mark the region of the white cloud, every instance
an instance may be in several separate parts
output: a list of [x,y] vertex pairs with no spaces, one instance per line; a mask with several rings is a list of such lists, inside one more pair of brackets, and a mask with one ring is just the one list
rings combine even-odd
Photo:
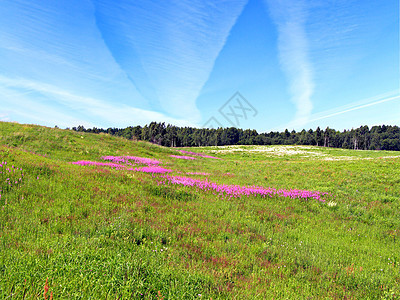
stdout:
[[5,0],[0,11],[0,60],[0,75],[12,78],[20,77],[35,82],[46,83],[77,95],[83,95],[99,99],[108,99],[113,102],[121,103],[149,110],[148,102],[139,94],[115,61],[104,43],[95,23],[94,8],[90,1],[81,1],[75,5],[66,5],[61,1],[52,1],[48,2],[23,0]]
[[138,90],[147,98],[155,98],[159,106],[170,115],[182,118],[190,118],[196,122],[200,121],[200,115],[195,103],[203,86],[207,80],[213,68],[214,63],[225,43],[231,29],[248,0],[205,1],[201,0],[131,1],[125,0],[117,1],[95,0],[96,16],[96,21],[104,39],[115,59],[136,85]]
[[[333,126],[336,130],[341,130],[368,124],[370,126],[383,124],[388,125],[398,123],[398,117],[400,114],[399,107],[392,105],[392,111],[388,111],[386,106],[390,102],[398,101],[400,104],[400,95],[397,89],[383,94],[368,98],[352,102],[346,105],[340,106],[333,109],[323,111],[310,115],[309,119],[306,124],[302,124],[302,126],[292,127],[285,125],[279,126],[269,130],[274,131],[283,131],[286,129],[290,129],[301,130],[307,128],[316,128],[317,126],[324,127],[328,126],[332,127],[331,124],[337,124]],[[386,114],[380,114],[381,111],[386,111]],[[391,119],[394,115],[397,119]],[[359,116],[358,118],[354,118],[355,115]],[[365,116],[369,116],[370,117],[362,118]],[[361,113],[356,111],[361,110]]]
[[340,115],[348,113],[354,111],[389,102],[391,101],[400,100],[400,96],[397,91],[395,93],[391,92],[380,95],[375,97],[364,99],[354,103],[347,105],[335,108],[335,110],[321,112],[312,116],[309,122],[312,122],[330,118]]
[[0,113],[0,121],[10,121],[9,117],[7,113]]
[[311,63],[309,57],[309,48],[305,25],[307,14],[307,9],[303,1],[299,0],[283,0],[279,1],[273,0],[266,0],[272,17],[277,26],[278,34],[278,43],[279,57],[282,68],[286,75],[289,83],[289,91],[291,96],[291,100],[296,107],[296,114],[293,120],[286,126],[289,128],[296,127],[300,127],[306,124],[310,117],[313,107],[311,98],[314,90],[313,73]]
[[160,113],[141,109],[125,105],[114,105],[98,99],[77,95],[48,84],[24,79],[12,79],[0,76],[0,96],[11,115],[17,115],[28,119],[35,120],[41,124],[53,124],[66,127],[77,125],[83,125],[87,127],[100,126],[108,127],[113,126],[117,127],[148,123],[152,121],[163,121],[182,126],[195,126],[186,120],[171,118]]

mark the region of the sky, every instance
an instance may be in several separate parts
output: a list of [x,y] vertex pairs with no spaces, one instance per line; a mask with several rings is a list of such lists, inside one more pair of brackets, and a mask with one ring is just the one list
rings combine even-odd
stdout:
[[109,128],[144,125],[154,121],[181,126],[192,126],[201,128],[234,127],[255,129],[259,132],[324,128],[328,127],[340,130],[355,128],[364,125],[400,125],[399,0],[374,1],[370,0],[165,0],[158,1],[123,0],[3,0],[0,6],[0,121],[11,121],[63,128],[77,126]]

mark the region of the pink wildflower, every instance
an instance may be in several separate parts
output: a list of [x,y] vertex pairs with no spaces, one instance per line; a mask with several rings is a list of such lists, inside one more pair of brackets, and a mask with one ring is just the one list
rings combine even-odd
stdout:
[[201,157],[206,158],[217,159],[221,159],[216,157],[215,157],[203,154],[204,153],[199,153],[193,152],[182,150],[176,150],[182,153],[192,155]]
[[116,163],[125,163],[130,164],[127,162],[132,161],[133,161],[138,164],[153,165],[157,165],[161,164],[161,162],[157,160],[153,159],[140,157],[132,156],[103,156],[102,159],[112,161]]
[[195,157],[185,156],[174,155],[170,155],[170,157],[171,157],[179,159],[191,160],[195,160],[196,159]]
[[72,164],[75,164],[85,166],[89,165],[102,166],[108,166],[114,168],[125,168],[125,166],[120,164],[112,163],[107,163],[109,162],[103,163],[104,162],[86,161],[82,160],[80,161],[72,162]]
[[297,190],[296,189],[290,190],[260,187],[261,186],[246,186],[232,185],[212,183],[207,180],[195,179],[187,177],[177,176],[162,176],[167,179],[168,182],[172,184],[176,184],[188,186],[192,186],[208,191],[212,190],[217,192],[220,196],[237,197],[255,195],[259,195],[263,197],[271,197],[275,196],[284,197],[303,199],[314,199],[322,201],[321,196],[328,194],[317,191]]
[[131,170],[140,171],[138,172],[153,173],[160,173],[162,174],[172,172],[172,170],[163,168],[164,167],[156,166],[150,166],[146,167],[141,167],[133,169]]

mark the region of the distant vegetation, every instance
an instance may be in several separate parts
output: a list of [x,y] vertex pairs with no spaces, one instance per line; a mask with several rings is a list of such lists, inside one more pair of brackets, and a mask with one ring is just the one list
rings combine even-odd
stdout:
[[86,129],[82,126],[74,127],[71,129],[79,132],[106,133],[131,139],[147,141],[163,146],[174,147],[189,147],[212,146],[237,145],[310,145],[357,150],[385,150],[400,151],[400,128],[397,126],[374,126],[370,128],[366,126],[341,132],[327,127],[324,131],[318,127],[316,130],[303,130],[299,132],[286,130],[282,132],[259,133],[255,130],[246,129],[246,130],[235,128],[201,129],[190,127],[179,127],[163,123],[152,122],[148,125],[142,126],[128,127],[123,129],[115,128],[102,129],[94,127],[90,129]]

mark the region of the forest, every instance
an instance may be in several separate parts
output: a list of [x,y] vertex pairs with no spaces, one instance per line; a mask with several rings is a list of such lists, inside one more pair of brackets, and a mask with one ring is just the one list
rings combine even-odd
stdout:
[[176,126],[162,122],[153,122],[144,126],[130,126],[126,128],[112,128],[104,129],[95,127],[87,129],[83,126],[73,127],[72,130],[80,132],[101,133],[106,133],[111,135],[123,137],[130,140],[142,140],[168,147],[190,147],[213,146],[238,145],[309,145],[357,150],[385,150],[400,151],[400,128],[396,126],[379,125],[370,128],[366,125],[355,129],[340,131],[335,130],[328,127],[324,130],[319,127],[315,129],[303,130],[298,132],[286,130],[281,132],[258,133],[256,130],[235,128],[235,127],[212,129],[205,128],[181,127]]

